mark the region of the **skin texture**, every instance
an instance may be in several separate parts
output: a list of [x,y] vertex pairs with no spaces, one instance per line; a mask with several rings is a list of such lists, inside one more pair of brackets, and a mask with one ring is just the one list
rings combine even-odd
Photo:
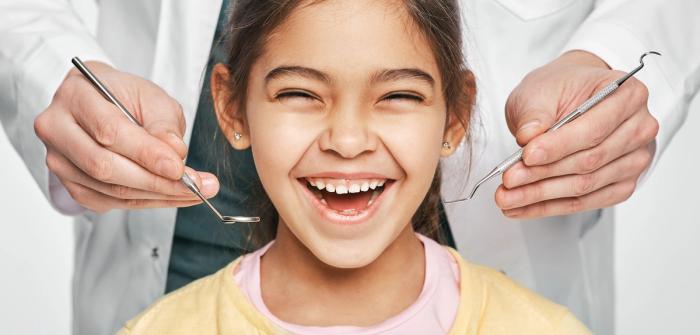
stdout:
[[[224,133],[236,149],[252,148],[256,166],[264,187],[281,216],[276,242],[262,259],[262,293],[266,304],[281,320],[304,325],[327,325],[348,324],[364,326],[375,324],[400,312],[416,300],[421,290],[425,270],[422,246],[413,233],[410,220],[427,192],[441,155],[449,155],[452,150],[441,149],[444,138],[457,144],[465,132],[457,120],[448,121],[438,68],[429,45],[415,29],[400,6],[392,3],[368,1],[329,1],[297,8],[272,34],[263,54],[252,67],[247,98],[247,111],[240,111],[228,104],[227,69],[222,65],[216,66],[212,81],[216,110]],[[348,173],[367,172],[381,174],[396,181],[385,193],[375,212],[365,223],[351,225],[327,222],[312,205],[303,192],[305,186],[296,179],[313,174],[334,171]],[[434,79],[432,84],[414,76],[376,79],[384,70],[420,69]],[[304,67],[323,74],[328,80],[290,70],[268,81],[266,77],[272,70],[282,66]],[[244,136],[238,140],[233,137],[234,130]]]
[[644,84],[632,77],[613,94],[571,123],[554,132],[543,134],[549,127],[600,89],[622,76],[623,72],[610,70],[604,62],[594,55],[583,51],[571,51],[526,76],[509,97],[506,108],[506,116],[509,127],[520,145],[524,145],[523,162],[516,164],[503,174],[503,183],[495,194],[496,203],[507,217],[526,219],[568,214],[611,206],[629,198],[635,190],[638,178],[650,165],[653,155],[653,148],[650,144],[657,135],[659,124],[647,109],[648,92]]
[[114,106],[110,103],[75,69],[71,70],[57,90],[50,105],[35,120],[35,132],[44,143],[47,150],[46,163],[50,171],[58,177],[73,198],[83,207],[99,212],[103,212],[116,208],[184,207],[202,202],[178,181],[186,169],[206,196],[214,196],[218,191],[219,185],[215,176],[184,167],[183,160],[188,149],[182,140],[185,124],[181,108],[177,102],[153,83],[133,75],[117,71],[108,65],[96,62],[86,62],[87,66],[100,78],[135,117],[144,125],[144,129],[133,124]]

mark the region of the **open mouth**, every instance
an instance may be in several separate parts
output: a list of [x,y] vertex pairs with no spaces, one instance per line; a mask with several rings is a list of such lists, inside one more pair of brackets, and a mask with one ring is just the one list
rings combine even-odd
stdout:
[[384,191],[387,188],[392,184],[393,180],[389,179],[342,179],[320,178],[310,178],[308,177],[299,179],[316,198],[320,204],[328,210],[344,216],[357,216],[368,210],[374,204]]

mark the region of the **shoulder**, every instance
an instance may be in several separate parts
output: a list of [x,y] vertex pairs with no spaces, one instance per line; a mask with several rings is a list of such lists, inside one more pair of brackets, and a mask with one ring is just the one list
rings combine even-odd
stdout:
[[161,298],[126,324],[119,334],[215,334],[221,331],[221,318],[225,316],[227,332],[232,324],[242,333],[254,329],[251,323],[246,319],[245,314],[236,310],[237,303],[229,301],[238,297],[228,297],[226,285],[234,285],[232,271],[240,260],[236,260],[212,275],[197,280]]
[[[534,292],[520,285],[502,273],[487,267],[472,264],[464,260],[454,251],[456,257],[460,266],[461,305],[466,304],[471,306],[469,319],[479,325],[479,333],[492,334],[590,334],[590,331],[563,306],[554,303]],[[479,296],[479,302],[473,301]]]

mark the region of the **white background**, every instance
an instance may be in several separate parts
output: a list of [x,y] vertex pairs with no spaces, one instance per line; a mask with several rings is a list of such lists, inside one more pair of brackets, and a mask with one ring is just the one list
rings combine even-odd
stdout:
[[[617,334],[687,334],[697,331],[700,294],[700,222],[700,180],[696,174],[700,165],[700,99],[696,99],[686,122],[663,156],[650,178],[629,201],[618,207],[616,213],[616,248],[615,255],[617,282]],[[73,242],[71,218],[61,216],[54,211],[45,199],[2,131],[0,130],[0,255],[0,325],[4,334],[70,334],[70,298]]]
[[[696,97],[685,125],[678,133],[651,176],[630,200],[616,208],[616,300],[617,334],[687,334],[697,332],[700,295],[700,198],[700,179],[696,173],[700,168],[700,98]],[[70,334],[70,300],[73,242],[72,220],[55,212],[48,203],[0,128],[0,330],[1,334]],[[88,15],[95,10],[87,0],[69,0]],[[86,18],[86,25],[94,26],[94,18]]]

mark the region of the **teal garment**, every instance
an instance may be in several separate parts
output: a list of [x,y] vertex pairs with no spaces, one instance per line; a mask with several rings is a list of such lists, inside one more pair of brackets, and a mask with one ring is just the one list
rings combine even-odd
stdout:
[[[208,171],[218,176],[221,186],[219,194],[209,201],[225,215],[258,215],[254,208],[247,206],[248,197],[253,192],[261,192],[257,175],[250,150],[240,151],[232,149],[220,130],[213,108],[209,82],[211,70],[214,64],[225,61],[225,52],[219,42],[223,25],[226,19],[225,10],[229,1],[224,0],[217,27],[193,128],[187,161],[187,165],[198,171]],[[166,284],[166,294],[195,280],[215,272],[239,256],[248,251],[251,226],[246,224],[222,225],[204,204],[178,209],[177,214]],[[441,222],[444,241],[454,248],[454,242],[441,206]]]
[[[212,204],[224,214],[235,215],[255,215],[244,205],[253,184],[258,180],[250,150],[242,151],[233,150],[221,132],[213,109],[209,81],[213,65],[224,60],[225,52],[219,42],[223,25],[226,19],[225,10],[229,1],[225,0],[222,7],[202,90],[194,123],[187,161],[187,165],[198,171],[207,171],[219,176],[221,188],[219,194],[211,200]],[[205,205],[200,205],[178,209],[166,285],[166,293],[185,285],[192,281],[215,272],[243,253],[249,233],[246,224],[224,225],[219,222]]]

